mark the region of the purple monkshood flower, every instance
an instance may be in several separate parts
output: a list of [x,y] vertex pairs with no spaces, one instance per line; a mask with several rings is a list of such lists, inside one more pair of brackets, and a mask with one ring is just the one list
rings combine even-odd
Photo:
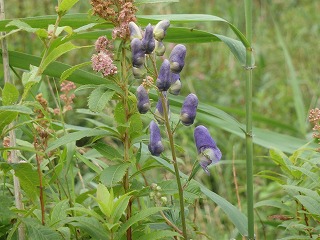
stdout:
[[[159,98],[157,103],[155,113],[154,111],[154,116],[157,121],[159,124],[163,124],[164,122],[164,117],[165,119],[163,108],[161,99]],[[168,98],[165,98],[167,103],[167,110],[168,118],[170,118],[170,116],[169,101],[166,99]]]
[[162,41],[155,41],[155,52],[157,56],[163,56],[165,52],[166,48]]
[[184,61],[186,54],[186,47],[180,43],[173,48],[169,58],[170,64],[170,68],[173,73],[180,73],[181,71],[184,66]]
[[156,81],[156,85],[160,91],[167,91],[170,87],[171,83],[170,76],[170,62],[166,59],[165,59],[162,64],[160,68],[159,74],[157,79]]
[[194,133],[194,137],[196,145],[198,152],[198,157],[199,163],[205,172],[209,175],[211,174],[208,169],[208,165],[216,163],[221,159],[222,155],[221,151],[220,151],[215,142],[211,136],[207,128],[201,125],[195,128]]
[[155,40],[153,34],[153,26],[152,28],[151,24],[148,24],[145,30],[144,36],[142,40],[142,44],[144,48],[146,54],[148,54],[152,53],[155,48]]
[[149,98],[148,93],[142,84],[137,89],[136,93],[138,102],[137,101],[137,106],[139,113],[143,114],[147,113],[150,108],[150,102]]
[[130,33],[130,40],[134,40],[132,39],[137,38],[141,40],[142,39],[142,35],[140,27],[137,26],[134,22],[130,22],[128,25]]
[[180,115],[180,119],[183,125],[188,126],[194,123],[194,120],[196,116],[196,112],[198,104],[198,99],[196,95],[191,93],[186,97],[182,106],[181,112]]
[[151,154],[155,156],[159,156],[164,150],[164,147],[161,141],[161,137],[160,130],[157,124],[152,120],[150,123],[149,127],[150,133],[150,141],[148,147],[149,150]]
[[144,64],[145,60],[145,51],[143,47],[141,39],[135,38],[131,41],[132,60],[133,67],[139,68],[140,67]]
[[168,20],[163,20],[159,22],[158,22],[154,28],[153,31],[154,37],[156,40],[161,42],[164,38],[166,34],[166,31],[170,25],[170,21]]
[[171,71],[171,85],[169,89],[169,92],[174,95],[179,95],[180,93],[180,92],[182,85],[180,79],[180,74],[178,73],[172,73]]

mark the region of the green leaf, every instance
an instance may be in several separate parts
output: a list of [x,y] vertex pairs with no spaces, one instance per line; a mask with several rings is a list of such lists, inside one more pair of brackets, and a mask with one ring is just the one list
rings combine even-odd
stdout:
[[7,82],[7,84],[6,82],[2,91],[2,104],[5,105],[10,105],[16,103],[19,97],[19,92],[15,86],[15,85],[12,84]]
[[85,130],[77,132],[67,134],[64,136],[58,139],[57,139],[50,143],[46,151],[47,152],[49,152],[59,147],[68,144],[66,143],[74,142],[81,139],[85,137],[102,136],[106,135],[110,132],[107,131],[95,129],[91,129],[89,130]]
[[296,195],[295,198],[306,208],[309,213],[313,215],[317,215],[320,216],[320,210],[319,206],[320,202],[309,196]]
[[73,7],[73,5],[74,5],[80,0],[62,0],[62,1],[58,6],[58,13],[64,14],[63,15]]
[[28,234],[28,239],[47,240],[58,240],[63,239],[61,235],[56,231],[46,226],[41,225],[38,221],[37,223],[34,219],[27,218],[29,219],[23,219],[23,221],[27,228]]
[[115,185],[122,180],[126,172],[130,165],[130,163],[120,163],[122,164],[113,165],[108,167],[103,170],[100,176],[100,181],[105,185],[109,187],[111,187]]
[[15,19],[11,21],[6,25],[6,27],[13,26],[18,28],[19,29],[29,32],[33,33],[37,31],[37,28],[34,28],[29,25],[26,23],[20,20],[16,19]]
[[2,135],[3,129],[13,121],[15,120],[18,114],[17,112],[5,111],[0,111],[0,135]]
[[97,142],[93,147],[95,149],[103,156],[109,160],[122,159],[123,159],[123,157],[119,152],[118,150],[111,146],[101,142]]
[[19,178],[22,189],[25,191],[29,198],[33,200],[35,200],[39,195],[39,177],[37,172],[32,166],[30,163],[15,163],[17,164],[12,164],[12,167],[15,173],[15,176]]
[[121,196],[121,197],[117,199],[112,210],[113,210],[112,213],[113,222],[118,222],[125,211],[128,205],[129,201],[131,197],[132,196],[127,196],[131,193],[126,193],[126,194]]
[[31,109],[25,106],[21,105],[11,105],[9,106],[0,106],[0,111],[3,112],[13,112],[17,113],[30,115],[34,113]]
[[121,239],[121,238],[125,233],[128,228],[139,221],[144,220],[151,215],[152,215],[160,211],[162,211],[169,208],[159,207],[154,207],[146,209],[145,209],[139,212],[133,216],[128,220],[120,227],[118,231],[115,239]]
[[50,227],[52,227],[54,226],[56,229],[58,224],[59,228],[60,227],[64,226],[59,224],[59,223],[67,218],[67,211],[69,207],[69,202],[66,198],[66,200],[61,201],[57,203],[56,204],[53,208],[50,215]]
[[285,211],[291,212],[293,210],[290,207],[284,204],[280,201],[276,199],[272,200],[274,199],[270,199],[266,200],[260,201],[256,203],[255,202],[254,208],[258,208],[263,207],[262,211],[265,211],[265,207],[268,206],[277,208],[281,209]]
[[172,238],[176,236],[178,236],[182,237],[179,233],[167,230],[156,230],[158,231],[153,231],[147,234],[140,236],[139,235],[139,240],[148,240],[153,239],[151,240],[161,239],[165,239]]
[[64,81],[65,80],[72,74],[73,74],[74,71],[78,69],[91,64],[91,62],[86,62],[79,64],[72,67],[68,69],[61,74],[60,81]]
[[78,152],[76,152],[76,157],[81,161],[88,167],[98,174],[100,174],[102,171],[97,165],[93,163],[86,157],[82,155]]
[[113,210],[114,200],[114,196],[112,187],[110,190],[110,193],[107,187],[100,183],[99,183],[97,187],[96,196],[97,196],[96,199],[102,212],[109,218],[110,218]]
[[44,60],[42,64],[39,68],[41,69],[41,73],[46,69],[48,65],[54,61],[59,57],[64,54],[72,50],[86,47],[90,47],[88,46],[76,46],[70,42],[66,42],[53,49],[49,54]]
[[[31,83],[32,85],[39,82],[41,79],[41,77],[39,73],[39,68],[35,66],[31,65],[29,66],[30,70],[31,71],[25,72],[23,73],[22,78],[22,82],[25,87],[28,83]],[[29,89],[30,87],[30,86],[28,87]],[[26,93],[26,90],[25,91]]]
[[133,139],[136,137],[141,135],[142,133],[143,126],[141,118],[141,115],[138,113],[134,113],[129,119],[130,125],[129,130],[130,138]]
[[88,106],[91,111],[96,112],[102,112],[106,106],[109,101],[110,101],[114,94],[114,92],[113,91],[105,90],[107,89],[103,86],[99,86],[99,87],[93,90],[90,95],[88,99]]

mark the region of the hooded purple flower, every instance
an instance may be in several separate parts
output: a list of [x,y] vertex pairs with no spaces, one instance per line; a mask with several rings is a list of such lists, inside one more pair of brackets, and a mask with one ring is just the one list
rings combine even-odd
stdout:
[[169,92],[174,95],[179,95],[180,93],[180,92],[182,85],[180,79],[180,74],[178,73],[172,73],[171,71],[171,85],[169,89]]
[[132,60],[133,67],[139,68],[140,67],[144,64],[145,60],[145,51],[142,44],[142,41],[137,38],[134,38],[131,42]]
[[137,38],[141,40],[142,39],[142,35],[141,30],[134,22],[130,22],[128,25],[130,33],[130,40],[134,40],[132,39]]
[[184,61],[186,54],[186,47],[180,43],[173,48],[169,58],[170,64],[170,68],[173,73],[180,73],[181,71],[184,66]]
[[194,94],[189,94],[185,99],[181,110],[180,117],[181,122],[186,126],[192,125],[196,116],[196,112],[198,104],[198,99],[196,95]]
[[164,147],[161,141],[160,129],[159,128],[157,124],[152,120],[150,123],[149,127],[150,135],[150,141],[148,147],[149,150],[151,154],[155,156],[159,156],[164,150]]
[[[156,119],[159,124],[163,124],[164,122],[164,117],[165,119],[163,108],[161,99],[159,97],[158,103],[157,101],[156,109],[154,113],[154,115]],[[168,116],[170,119],[170,114],[169,103],[166,97],[167,106]]]
[[157,79],[156,81],[156,85],[160,91],[167,91],[170,87],[171,83],[170,74],[170,64],[168,60],[166,59],[165,59],[162,64],[160,68],[159,74]]
[[139,113],[143,114],[147,113],[150,108],[150,101],[148,96],[148,92],[146,90],[143,85],[140,85],[137,89],[136,93],[138,102],[137,101],[137,106]]
[[145,30],[144,36],[142,40],[142,44],[144,48],[146,54],[148,54],[152,53],[155,48],[155,40],[153,34],[153,26],[152,28],[151,24],[148,24]]
[[153,33],[154,34],[154,38],[158,41],[162,41],[164,38],[166,34],[166,31],[170,25],[170,21],[168,20],[163,20],[159,22],[158,23],[154,28]]
[[195,128],[194,133],[194,137],[196,145],[198,152],[198,157],[199,163],[205,172],[209,175],[210,175],[210,173],[208,169],[208,166],[213,163],[213,164],[218,162],[221,158],[222,155],[214,140],[212,138],[207,128],[201,125]]

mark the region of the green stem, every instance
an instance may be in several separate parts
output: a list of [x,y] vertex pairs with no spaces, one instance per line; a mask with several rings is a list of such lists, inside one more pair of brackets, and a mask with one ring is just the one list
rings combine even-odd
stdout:
[[253,83],[252,71],[254,66],[253,59],[253,51],[251,46],[252,40],[252,0],[245,0],[245,10],[246,32],[246,37],[250,45],[247,49],[246,60],[246,68],[248,72],[246,82],[246,155],[247,159],[246,163],[247,173],[247,203],[248,225],[248,239],[251,240],[255,239],[254,230],[254,210],[253,179],[253,145],[252,122],[252,81]]
[[170,126],[167,104],[167,100],[162,92],[160,92],[160,96],[162,104],[163,109],[163,113],[165,120],[165,126],[167,131],[168,137],[170,143],[170,147],[172,154],[172,159],[174,167],[175,174],[178,187],[179,197],[180,206],[180,210],[182,226],[182,234],[185,240],[187,240],[187,234],[185,216],[184,203],[183,190],[180,178],[179,170],[177,161],[176,156],[175,148],[174,144],[173,133]]

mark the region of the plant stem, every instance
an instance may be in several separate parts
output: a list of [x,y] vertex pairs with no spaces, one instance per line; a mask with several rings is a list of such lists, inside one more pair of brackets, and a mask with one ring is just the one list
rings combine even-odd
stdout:
[[251,240],[255,239],[254,230],[254,211],[253,204],[254,200],[253,189],[253,145],[252,122],[252,71],[254,66],[253,59],[253,51],[251,46],[252,40],[252,0],[244,0],[245,4],[245,11],[246,33],[246,37],[250,45],[247,49],[246,60],[246,68],[248,72],[246,82],[246,154],[247,162],[246,160],[247,176],[247,203],[248,225],[248,239]]
[[[7,45],[6,38],[2,38],[4,39],[1,39],[2,51],[3,64],[4,72],[4,82],[6,83],[10,83],[11,81],[10,72],[9,61]],[[22,201],[22,199],[20,183],[19,179],[14,175],[13,176],[14,190],[15,204],[18,210],[23,210],[24,208]],[[12,122],[9,126],[10,131],[9,132],[10,146],[15,148],[16,144],[16,137],[13,123]],[[10,154],[8,161],[10,163],[17,163],[19,162],[17,154],[17,150],[12,150],[11,149]],[[18,236],[19,240],[24,240],[26,237],[24,225],[20,222],[18,229]],[[4,0],[0,0],[0,20],[4,20],[5,19],[5,15]],[[0,36],[5,35],[5,33],[1,33]]]
[[173,134],[170,125],[169,118],[168,113],[169,115],[169,111],[167,107],[167,100],[163,93],[161,92],[160,91],[160,96],[162,104],[164,117],[165,117],[165,124],[170,144],[170,147],[172,155],[172,159],[174,167],[176,179],[178,187],[179,196],[180,208],[181,219],[182,225],[182,234],[185,240],[187,240],[186,222],[185,219],[184,203],[183,190],[180,178],[179,170],[177,161],[174,143]]

